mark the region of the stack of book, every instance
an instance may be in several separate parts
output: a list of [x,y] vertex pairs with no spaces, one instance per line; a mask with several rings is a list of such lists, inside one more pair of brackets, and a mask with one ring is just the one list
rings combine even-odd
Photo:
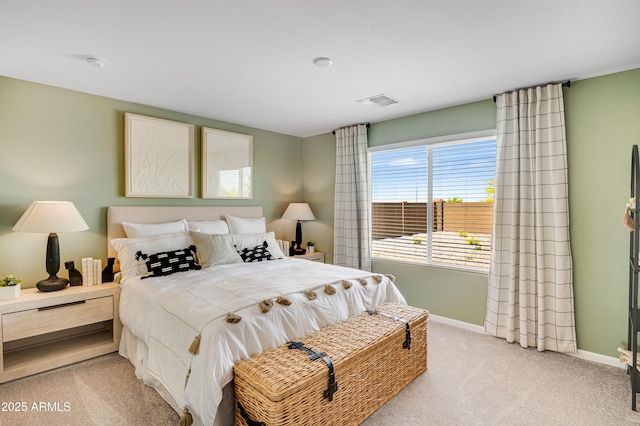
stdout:
[[102,284],[102,260],[89,257],[90,258],[82,258],[82,266],[83,286],[93,286]]
[[289,256],[290,242],[288,241],[281,240],[277,240],[277,242],[281,250],[285,256]]

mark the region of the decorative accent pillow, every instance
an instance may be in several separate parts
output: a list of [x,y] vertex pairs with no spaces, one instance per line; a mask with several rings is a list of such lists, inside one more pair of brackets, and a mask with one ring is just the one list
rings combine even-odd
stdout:
[[182,249],[157,253],[149,255],[145,254],[140,251],[136,252],[136,260],[142,259],[145,260],[146,265],[149,275],[142,277],[142,279],[152,277],[164,276],[179,272],[184,272],[190,270],[197,270],[202,269],[200,265],[196,264],[194,252],[196,251],[196,247],[193,245]]
[[134,238],[145,237],[164,234],[178,232],[188,232],[188,227],[186,219],[182,219],[174,222],[146,224],[148,223],[136,223],[122,222],[125,233],[128,238]]
[[263,261],[276,260],[275,259],[268,250],[266,240],[264,243],[253,248],[245,248],[239,253],[244,262],[254,262]]
[[135,257],[136,253],[140,251],[144,253],[156,253],[164,251],[177,250],[194,244],[193,240],[188,232],[178,232],[147,237],[135,238],[120,238],[111,240],[111,244],[118,253],[118,259],[120,264],[121,278],[123,281],[129,278],[142,275],[146,275],[148,272],[144,261]]
[[222,220],[214,220],[212,221],[188,221],[188,227],[190,231],[196,231],[201,232],[207,234],[229,234],[229,228],[226,221]]
[[227,234],[217,235],[193,231],[190,234],[195,244],[200,265],[204,268],[217,265],[238,263],[242,263],[243,260],[235,249],[232,240],[231,235]]
[[250,234],[263,233],[267,232],[266,229],[266,221],[265,217],[257,218],[242,218],[233,216],[225,215],[226,220],[231,234]]
[[233,243],[237,250],[240,251],[245,248],[253,248],[265,242],[270,253],[277,259],[281,259],[285,257],[275,237],[275,232],[266,232],[268,233],[248,234],[232,234]]

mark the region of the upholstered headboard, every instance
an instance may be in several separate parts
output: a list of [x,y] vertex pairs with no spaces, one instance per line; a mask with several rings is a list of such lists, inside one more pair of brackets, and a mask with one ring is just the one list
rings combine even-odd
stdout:
[[113,238],[124,238],[126,235],[122,226],[122,222],[143,223],[160,223],[174,221],[182,219],[197,221],[213,220],[224,219],[225,215],[250,218],[263,216],[263,208],[260,206],[110,206],[107,211],[107,235],[108,257],[116,257],[116,253],[110,242]]

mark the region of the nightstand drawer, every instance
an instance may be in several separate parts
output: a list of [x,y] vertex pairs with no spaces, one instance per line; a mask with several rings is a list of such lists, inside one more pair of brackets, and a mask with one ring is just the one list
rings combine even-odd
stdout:
[[62,304],[39,309],[35,309],[6,314],[2,315],[3,341],[6,342],[53,332],[109,320],[114,318],[113,308],[114,304],[112,296],[85,300],[75,303]]

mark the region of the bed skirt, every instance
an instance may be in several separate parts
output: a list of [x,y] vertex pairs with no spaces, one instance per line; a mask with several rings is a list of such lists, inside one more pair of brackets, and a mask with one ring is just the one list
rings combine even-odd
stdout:
[[[147,356],[148,348],[143,341],[137,338],[123,325],[120,343],[119,354],[129,360],[135,369],[136,377],[157,391],[166,402],[181,416],[183,412],[183,408],[178,404],[173,396],[165,387],[146,372],[145,363]],[[223,389],[223,398],[219,406],[213,426],[229,426],[234,424],[234,388],[233,383],[229,383]],[[193,418],[193,426],[203,426],[203,422],[195,413],[191,413]]]

